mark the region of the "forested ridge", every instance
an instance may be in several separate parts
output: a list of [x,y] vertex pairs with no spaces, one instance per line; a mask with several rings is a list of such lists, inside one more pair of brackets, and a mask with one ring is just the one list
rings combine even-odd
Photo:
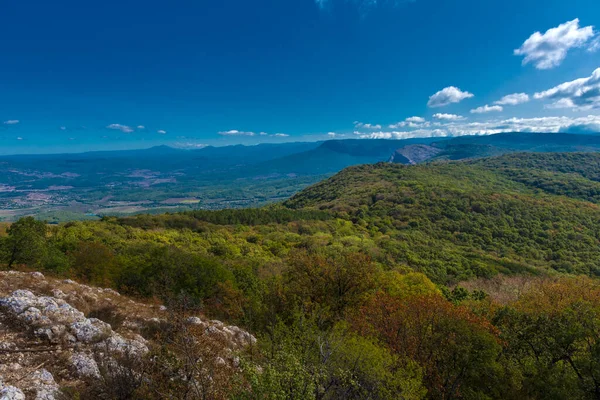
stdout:
[[32,218],[23,218],[0,233],[1,255],[5,269],[34,269],[115,289],[140,298],[168,300],[185,294],[199,304],[207,315],[243,326],[259,337],[258,348],[251,354],[241,354],[242,367],[228,397],[244,399],[423,399],[600,399],[600,206],[600,155],[595,153],[520,153],[471,161],[440,162],[411,166],[384,163],[351,167],[279,204],[259,209],[206,211],[124,217],[49,226]]

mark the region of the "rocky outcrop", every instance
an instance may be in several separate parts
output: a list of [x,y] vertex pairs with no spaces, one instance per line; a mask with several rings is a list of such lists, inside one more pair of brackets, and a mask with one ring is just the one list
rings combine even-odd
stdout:
[[86,318],[84,314],[67,303],[63,299],[44,296],[38,296],[27,290],[16,290],[10,296],[0,299],[0,304],[9,318],[19,321],[32,330],[36,336],[47,340],[52,343],[63,343],[72,344],[79,342],[88,344],[100,341],[109,337],[112,333],[111,326],[95,318]]
[[[95,288],[68,280],[57,281],[47,277],[40,273],[9,272],[0,272],[0,400],[25,399],[52,400],[59,397],[59,387],[77,385],[83,380],[102,378],[107,369],[116,371],[122,368],[118,360],[141,360],[150,350],[153,345],[151,337],[145,338],[140,335],[150,327],[169,323],[169,311],[162,305],[143,304],[131,300],[111,289]],[[214,356],[219,362],[236,368],[240,364],[235,352],[256,342],[256,338],[238,327],[226,325],[220,321],[203,319],[199,316],[191,316],[183,321],[208,338],[214,337],[218,343],[223,344],[222,351]],[[112,325],[99,313],[89,312],[106,308],[113,309],[122,317],[117,326]]]
[[[0,380],[0,400],[20,400],[26,398],[25,391],[30,395],[27,398],[32,398],[36,400],[56,400],[59,391],[59,387],[51,373],[45,369],[39,369],[27,375],[18,382],[20,388],[13,386],[4,384],[1,377]],[[14,369],[19,367],[13,366]]]
[[390,162],[395,163],[409,165],[414,165],[428,160],[439,154],[442,150],[436,147],[420,144],[414,144],[405,146],[397,150],[391,157]]

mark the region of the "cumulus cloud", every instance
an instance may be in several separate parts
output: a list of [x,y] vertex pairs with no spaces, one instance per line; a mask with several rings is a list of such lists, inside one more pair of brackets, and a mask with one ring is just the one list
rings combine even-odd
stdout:
[[528,102],[530,99],[529,95],[525,93],[515,93],[513,94],[507,95],[503,97],[499,100],[494,102],[494,104],[500,105],[502,106],[506,105],[510,105],[512,106],[517,105]]
[[590,116],[574,118],[565,116],[557,117],[493,119],[484,121],[447,120],[432,129],[398,130],[372,132],[366,131],[355,131],[354,134],[361,138],[403,139],[429,137],[447,137],[477,135],[486,135],[510,132],[555,133],[600,133],[600,115],[588,115]]
[[390,131],[368,132],[361,132],[357,131],[353,133],[362,139],[399,139],[399,140],[416,138],[433,137],[445,137],[449,135],[447,131],[440,129],[418,129],[420,130],[406,131]]
[[405,119],[405,120],[397,123],[388,125],[388,128],[392,129],[407,128],[405,127],[412,128],[424,128],[428,127],[432,124],[424,119],[423,117],[414,116]]
[[441,113],[437,113],[433,115],[433,118],[440,120],[453,121],[463,120],[466,118],[464,117],[459,115],[453,114]]
[[592,53],[598,51],[600,48],[600,36],[597,36],[589,45],[587,50]]
[[378,124],[363,123],[358,121],[356,121],[354,122],[355,128],[374,129],[382,129],[382,126]]
[[279,137],[289,137],[289,135],[284,133],[277,133],[275,134],[274,135],[274,136]]
[[226,136],[255,136],[255,134],[254,132],[244,131],[234,130],[230,130],[228,131],[224,131],[218,132],[219,135]]
[[8,125],[15,125],[20,123],[20,121],[18,120],[8,120],[3,122],[5,123],[3,124]]
[[[523,65],[533,63],[537,69],[550,69],[559,66],[565,58],[569,50],[573,48],[584,47],[596,34],[592,26],[579,28],[579,19],[574,19],[558,26],[558,27],[549,29],[543,34],[538,31],[534,33],[524,42],[520,48],[514,50],[514,54],[520,56],[524,56]],[[595,42],[592,43],[590,48],[595,47]]]
[[125,125],[117,124],[111,124],[106,127],[106,128],[114,130],[119,130],[124,133],[130,133],[134,131],[133,128],[130,127]]
[[549,100],[553,102],[546,107],[551,108],[569,108],[583,110],[597,109],[600,108],[600,67],[593,72],[591,76],[585,78],[581,78],[568,82],[566,82],[545,91],[539,92],[534,94],[534,98],[540,100]]
[[16,140],[20,141],[24,139],[22,137],[18,137],[17,136]]
[[143,130],[141,129],[145,129],[145,126],[141,125],[138,125],[137,128],[138,129]]
[[498,105],[490,106],[486,104],[486,105],[470,110],[470,112],[476,114],[480,114],[492,112],[499,112],[503,111],[503,107]]
[[165,134],[168,133],[164,130],[158,130],[157,133],[161,134]]
[[439,91],[430,97],[427,105],[432,108],[446,106],[450,104],[457,103],[465,99],[474,97],[475,96],[467,91],[463,91],[456,87],[452,86],[443,89]]

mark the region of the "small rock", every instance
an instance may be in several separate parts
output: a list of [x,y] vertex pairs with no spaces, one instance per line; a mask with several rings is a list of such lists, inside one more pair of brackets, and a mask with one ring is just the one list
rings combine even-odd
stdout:
[[52,294],[55,298],[62,299],[66,298],[67,296],[62,290],[58,289],[52,289]]
[[203,326],[207,325],[206,323],[202,321],[199,317],[190,317],[186,319],[186,322],[191,325],[199,325]]
[[106,293],[116,296],[121,296],[119,295],[121,294],[116,291],[110,288],[107,288],[102,290],[104,291],[102,292]]
[[70,332],[76,337],[78,341],[85,343],[96,343],[106,338],[111,334],[112,330],[110,325],[96,318],[85,319],[85,320],[76,322],[70,325]]
[[33,278],[42,280],[46,278],[45,277],[41,272],[33,272],[30,274]]
[[124,355],[140,357],[147,353],[149,350],[145,342],[147,341],[137,334],[136,339],[124,339],[120,334],[113,333],[111,336],[101,343],[96,344],[97,350],[103,350],[105,349],[113,353],[119,353]]
[[45,369],[35,371],[32,375],[32,388],[36,393],[36,400],[55,400],[55,396],[59,389],[59,387],[55,381],[53,376],[50,372]]
[[215,360],[216,364],[219,365],[226,365],[226,361],[221,357],[217,357]]
[[88,355],[84,353],[74,353],[71,358],[71,363],[78,377],[89,377],[100,378],[100,372],[98,366],[96,362],[93,358]]
[[13,386],[1,386],[0,389],[0,400],[25,400],[25,396],[23,392],[19,389]]

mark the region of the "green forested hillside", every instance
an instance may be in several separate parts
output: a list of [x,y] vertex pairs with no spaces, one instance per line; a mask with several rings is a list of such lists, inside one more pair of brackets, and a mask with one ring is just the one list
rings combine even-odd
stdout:
[[571,273],[597,275],[599,266],[600,210],[595,203],[600,183],[596,180],[600,171],[600,154],[536,154],[524,153],[470,162],[438,163],[408,167],[386,164],[352,167],[302,192],[285,203],[286,207],[311,209],[330,210],[366,225],[367,229],[383,233],[396,242],[395,251],[398,260],[426,273],[436,281],[460,280],[474,275],[487,276],[499,271],[527,269],[533,267]]
[[319,399],[422,399],[496,399],[595,398],[600,390],[600,300],[600,214],[599,201],[600,154],[516,154],[465,162],[442,162],[413,166],[382,164],[351,167],[278,205],[260,209],[191,212],[75,222],[49,227],[28,217],[10,226],[0,240],[5,268],[34,268],[100,285],[110,286],[131,295],[168,301],[186,294],[209,315],[245,326],[260,337],[258,350],[249,357],[233,398],[256,399],[314,398]]

